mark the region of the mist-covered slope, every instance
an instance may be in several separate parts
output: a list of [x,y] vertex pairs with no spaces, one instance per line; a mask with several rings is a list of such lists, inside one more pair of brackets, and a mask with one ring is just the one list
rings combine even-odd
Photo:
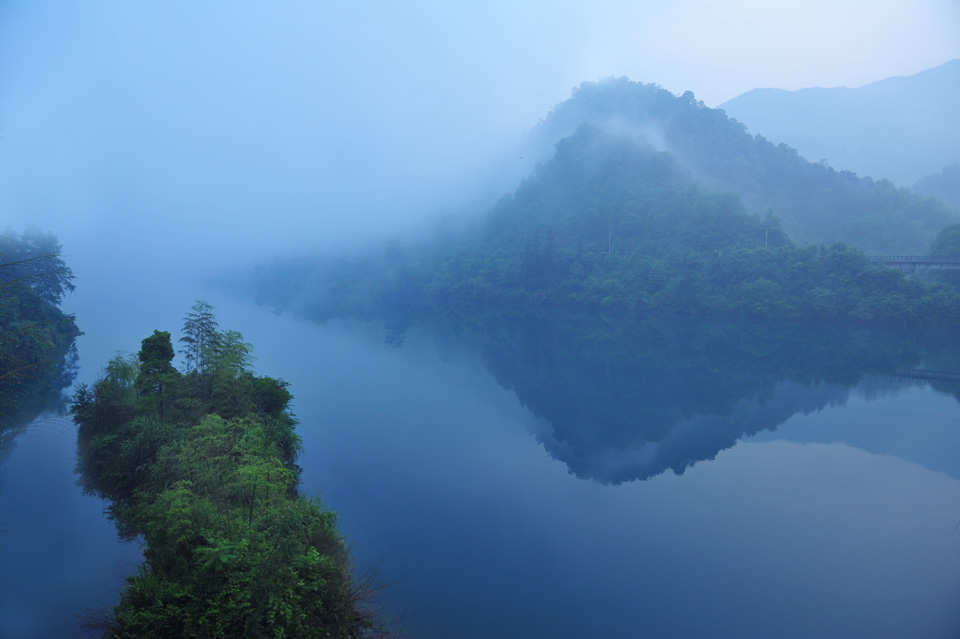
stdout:
[[915,183],[912,188],[916,193],[932,197],[936,197],[953,206],[960,208],[960,161],[946,166],[939,172],[929,175]]
[[754,89],[720,105],[728,115],[746,124],[750,131],[795,148],[806,158],[816,161],[824,159],[839,170],[848,170],[878,178],[887,178],[902,186],[907,186],[953,162],[960,160],[960,58],[908,77],[892,77],[857,88],[810,88],[793,91],[770,88]]
[[704,186],[712,191],[737,193],[749,212],[763,214],[770,208],[782,220],[785,231],[799,244],[830,244],[840,241],[876,253],[923,253],[941,228],[959,217],[956,210],[937,200],[920,197],[887,181],[878,181],[805,160],[795,149],[749,133],[744,126],[720,110],[708,108],[688,92],[679,97],[653,84],[641,84],[622,78],[583,83],[570,98],[556,106],[532,131],[533,144],[545,158],[557,141],[572,134],[583,123],[596,125],[612,135],[644,140],[655,149],[669,153]]
[[531,133],[536,145],[551,145],[552,155],[472,226],[458,234],[441,232],[431,241],[406,249],[398,242],[389,242],[382,255],[342,261],[279,260],[260,273],[260,299],[286,308],[297,301],[313,316],[378,315],[384,305],[493,305],[509,308],[549,307],[626,309],[636,312],[875,322],[948,324],[960,321],[960,296],[948,286],[930,284],[870,262],[859,248],[886,253],[926,253],[938,232],[955,219],[956,212],[940,200],[805,161],[792,148],[752,136],[720,110],[706,108],[689,93],[678,97],[661,88],[620,79],[582,85],[571,98],[557,106]]
[[286,307],[298,297],[312,316],[378,315],[384,306],[403,305],[599,308],[656,313],[870,321],[903,324],[960,322],[960,297],[947,286],[931,286],[894,270],[872,264],[862,253],[843,244],[797,247],[784,232],[775,214],[749,214],[736,194],[710,192],[670,153],[654,150],[648,144],[584,124],[557,145],[555,155],[505,197],[472,230],[407,250],[397,243],[389,243],[381,257],[329,264],[278,261],[260,275],[261,300]]

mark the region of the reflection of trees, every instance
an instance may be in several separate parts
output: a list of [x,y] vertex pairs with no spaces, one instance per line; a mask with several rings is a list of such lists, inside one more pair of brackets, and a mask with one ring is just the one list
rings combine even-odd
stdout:
[[18,235],[7,230],[0,238],[0,464],[9,453],[15,434],[44,411],[62,409],[62,391],[71,384],[75,376],[77,355],[73,340],[79,333],[72,317],[61,312],[58,307],[65,293],[73,289],[71,272],[60,257],[60,245],[52,234],[33,231]]
[[460,335],[469,333],[479,341],[486,365],[503,387],[513,390],[524,405],[551,425],[549,432],[539,435],[546,449],[580,477],[615,483],[650,477],[669,469],[679,473],[698,461],[711,458],[744,436],[776,427],[794,415],[846,402],[851,388],[869,375],[888,374],[934,362],[943,370],[957,367],[958,339],[951,335],[924,335],[874,328],[764,324],[675,318],[646,319],[601,317],[584,315],[511,315],[481,313],[432,321],[434,329]]
[[59,361],[41,361],[27,374],[16,375],[0,381],[0,439],[3,432],[13,429],[19,424],[27,424],[44,411],[51,411],[62,415],[65,409],[63,391],[71,385],[76,376],[78,355],[75,346],[71,343],[68,349]]
[[66,412],[63,390],[71,385],[77,371],[76,361],[77,357],[75,347],[68,351],[66,358],[58,364],[46,363],[28,376],[19,376],[14,380],[0,380],[0,469],[11,452],[16,436],[42,414],[47,413],[62,415]]
[[62,415],[66,413],[65,398],[62,391],[71,385],[77,372],[75,348],[71,348],[66,358],[57,365],[47,363],[35,369],[31,375],[18,376],[14,379],[0,380],[0,493],[3,489],[3,481],[2,472],[15,446],[16,439],[27,427],[36,428],[43,420],[37,421],[40,416],[46,414]]

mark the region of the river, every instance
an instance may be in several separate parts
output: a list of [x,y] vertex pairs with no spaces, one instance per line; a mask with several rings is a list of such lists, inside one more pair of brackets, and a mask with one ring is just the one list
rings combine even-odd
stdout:
[[[116,349],[132,351],[156,328],[176,332],[193,299],[204,298],[216,306],[221,327],[239,330],[255,347],[257,372],[289,380],[303,443],[303,488],[339,512],[359,570],[378,570],[385,616],[412,638],[483,637],[955,637],[960,623],[960,387],[894,374],[929,368],[932,355],[907,337],[809,328],[771,337],[767,329],[719,324],[497,316],[407,322],[401,327],[345,319],[316,324],[176,279],[154,287],[130,288],[121,305],[79,289],[73,307],[80,325],[80,381],[90,381]],[[41,420],[18,436],[0,472],[0,638],[85,636],[76,615],[115,602],[117,589],[140,560],[137,545],[121,543],[99,500],[81,494],[74,475],[76,432],[66,419]]]

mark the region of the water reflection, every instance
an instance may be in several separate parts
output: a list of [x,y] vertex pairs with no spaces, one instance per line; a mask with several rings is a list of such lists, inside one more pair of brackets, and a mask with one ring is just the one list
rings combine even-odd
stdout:
[[[556,433],[562,406],[580,406],[584,433],[571,434],[600,450],[610,440],[610,456],[629,457],[630,429],[646,435],[646,425],[628,414],[615,430],[588,418],[611,394],[595,397],[604,383],[630,390],[627,362],[653,376],[670,374],[671,366],[636,354],[616,340],[635,335],[616,318],[496,317],[482,319],[419,316],[405,332],[398,350],[373,323],[335,322],[311,332],[309,326],[269,331],[285,340],[283,363],[299,393],[297,411],[303,421],[305,490],[321,492],[342,515],[361,564],[381,563],[405,631],[416,637],[732,637],[952,637],[958,625],[957,479],[915,463],[891,440],[875,442],[878,431],[893,431],[956,458],[957,438],[924,437],[939,422],[937,435],[957,430],[958,401],[920,381],[901,387],[869,371],[924,366],[926,348],[857,331],[835,338],[815,332],[821,351],[848,346],[862,358],[860,365],[843,367],[843,352],[833,355],[837,364],[820,373],[805,345],[719,327],[717,341],[682,327],[638,327],[636,333],[657,329],[669,348],[651,338],[640,343],[668,354],[710,345],[735,353],[750,344],[764,383],[747,385],[752,368],[732,355],[699,378],[746,390],[741,398],[702,400],[706,392],[677,374],[695,365],[676,363],[670,385],[689,406],[661,428],[668,435],[707,407],[757,401],[762,388],[766,406],[781,406],[784,422],[719,453],[697,450],[695,440],[682,452],[689,460],[717,458],[642,481],[613,483],[581,479],[568,471],[575,462],[598,474],[596,464],[571,445],[566,458],[545,455],[543,441]],[[825,434],[848,438],[853,429],[870,436],[852,445],[826,442]],[[657,397],[645,390],[653,408],[633,399],[636,409],[656,415]],[[583,371],[557,371],[566,362],[583,364]],[[824,389],[837,391],[834,400],[812,396]],[[737,412],[721,416],[736,426]]]
[[[478,313],[461,316],[432,312],[389,315],[386,322],[334,321],[318,326],[242,307],[246,336],[259,347],[259,364],[291,381],[303,444],[304,492],[321,495],[341,516],[360,566],[380,565],[390,605],[406,635],[434,639],[449,637],[745,637],[940,637],[957,635],[960,570],[957,499],[960,438],[957,397],[922,380],[889,380],[885,371],[950,368],[948,340],[877,331],[750,327],[724,323],[632,322],[627,318]],[[731,449],[712,439],[706,451],[685,440],[677,455],[690,462],[681,477],[672,472],[614,485],[610,470],[585,453],[606,454],[637,477],[652,470],[629,459],[633,442],[662,441],[694,417],[728,419],[731,444],[748,403],[762,407],[754,427],[777,426],[741,438]],[[671,390],[678,409],[643,384]],[[605,407],[617,391],[632,408]],[[544,453],[553,439],[569,450]]]
[[882,328],[769,324],[678,318],[643,319],[576,314],[431,313],[417,316],[406,312],[386,319],[386,342],[400,348],[410,326],[421,326],[441,342],[476,343],[484,364],[502,387],[513,390],[522,403],[548,425],[537,435],[546,450],[579,477],[609,484],[646,479],[669,470],[680,475],[698,461],[709,460],[746,436],[773,430],[794,416],[845,404],[854,393],[876,397],[898,392],[909,385],[927,385],[960,399],[960,351],[956,334],[922,334]]
[[[42,415],[64,415],[66,410],[66,398],[63,391],[72,385],[78,371],[78,357],[75,345],[72,345],[62,362],[38,365],[25,372],[8,371],[0,376],[0,471],[3,468],[11,453],[17,436]],[[2,474],[0,474],[0,490],[2,490]]]

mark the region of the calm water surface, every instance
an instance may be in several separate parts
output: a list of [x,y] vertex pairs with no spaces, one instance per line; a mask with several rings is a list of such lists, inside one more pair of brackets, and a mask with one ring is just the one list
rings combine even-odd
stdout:
[[[239,329],[256,347],[258,372],[290,381],[305,447],[303,484],[340,512],[360,568],[379,567],[387,615],[412,637],[957,637],[960,622],[960,387],[889,374],[930,366],[919,347],[873,335],[797,331],[786,337],[730,326],[623,325],[618,321],[516,319],[392,326],[344,321],[317,325],[229,299],[174,293],[155,302],[91,325],[82,315],[81,380],[89,380],[116,348],[134,351],[154,328],[175,330],[195,296],[218,305],[221,327]],[[120,543],[98,500],[80,495],[73,473],[75,434],[68,422],[53,420],[22,433],[3,467],[0,494],[0,637],[82,636],[73,616],[88,607],[113,603],[124,576],[140,560],[136,546]]]

